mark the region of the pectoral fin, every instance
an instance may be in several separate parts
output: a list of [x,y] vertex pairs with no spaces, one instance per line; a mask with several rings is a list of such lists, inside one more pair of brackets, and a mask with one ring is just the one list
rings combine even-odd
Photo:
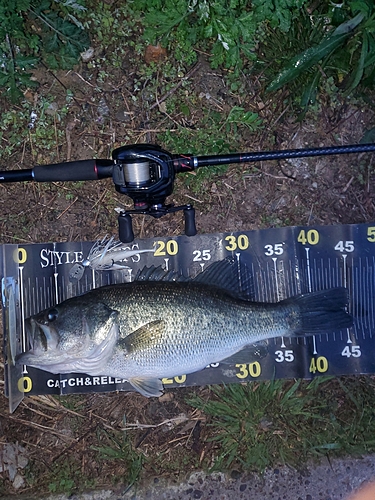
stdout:
[[163,393],[163,385],[160,379],[154,378],[142,378],[138,377],[129,379],[129,383],[141,394],[146,397],[160,397]]
[[165,328],[165,324],[163,320],[156,320],[148,323],[142,326],[133,332],[128,335],[123,339],[120,340],[119,345],[127,351],[128,353],[133,352],[147,348],[151,348],[160,344],[160,338],[163,336]]

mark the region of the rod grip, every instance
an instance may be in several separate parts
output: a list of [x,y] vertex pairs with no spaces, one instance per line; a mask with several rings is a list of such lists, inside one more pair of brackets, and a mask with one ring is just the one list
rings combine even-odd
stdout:
[[96,160],[92,159],[88,160],[78,160],[80,161],[62,163],[47,165],[38,165],[33,168],[33,180],[39,182],[66,181],[73,181],[98,180],[98,174],[96,164]]
[[33,180],[32,169],[27,169],[23,170],[18,170],[0,171],[0,183],[16,182],[31,181]]

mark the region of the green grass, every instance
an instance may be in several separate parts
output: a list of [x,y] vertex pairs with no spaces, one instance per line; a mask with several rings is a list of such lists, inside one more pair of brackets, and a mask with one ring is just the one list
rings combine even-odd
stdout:
[[31,77],[31,71],[41,63],[46,67],[53,69],[61,68],[66,69],[72,68],[79,60],[80,53],[89,47],[89,35],[78,18],[86,9],[79,1],[59,2],[47,0],[38,1],[30,0],[2,0],[0,7],[0,85],[5,89],[5,94],[14,103],[22,99],[21,89],[38,87]]
[[20,106],[14,107],[3,112],[0,119],[0,160],[6,160],[23,149],[26,142],[35,163],[46,163],[45,159],[48,155],[48,162],[59,161],[58,154],[58,148],[65,140],[65,133],[61,126],[68,113],[68,105],[70,101],[70,96],[66,97],[66,104],[60,106],[60,110],[53,112],[50,104],[54,102],[53,96],[48,96],[44,97],[40,97],[37,103],[33,104],[25,100]]
[[[172,153],[204,155],[220,155],[241,150],[244,138],[248,139],[262,129],[262,121],[258,114],[248,111],[241,107],[235,106],[228,112],[220,112],[202,107],[194,127],[178,126],[177,130],[158,133],[158,141],[164,148]],[[196,194],[200,194],[205,180],[219,179],[219,176],[226,173],[229,165],[220,165],[207,168],[199,168],[192,174],[184,174],[180,176],[186,187]]]
[[[188,407],[200,410],[199,420],[201,424],[197,450],[193,444],[194,439],[190,435],[185,445],[175,447],[165,446],[181,433],[165,435],[159,440],[156,433],[148,444],[145,452],[134,443],[139,442],[139,431],[106,429],[101,425],[97,426],[83,452],[88,460],[87,470],[82,468],[80,453],[76,454],[73,447],[46,468],[44,463],[30,462],[25,471],[25,477],[30,488],[69,495],[97,487],[120,484],[129,488],[142,478],[146,480],[150,476],[178,476],[195,470],[220,471],[232,470],[262,472],[267,468],[287,465],[302,469],[310,459],[329,458],[348,455],[353,456],[375,452],[375,416],[373,411],[375,399],[375,383],[372,377],[356,377],[317,377],[313,381],[293,380],[281,380],[213,387],[198,390],[198,394],[192,395],[179,403],[179,408],[186,406],[186,414],[190,413]],[[76,432],[82,433],[86,427],[84,418],[79,418]],[[77,396],[73,407],[84,415],[86,410],[78,406],[79,400]],[[101,476],[93,477],[93,471],[101,470]]]
[[120,477],[114,476],[112,479],[114,484],[119,481],[130,488],[139,478],[141,473],[144,460],[144,456],[133,448],[130,437],[125,433],[116,433],[107,431],[102,429],[99,432],[98,440],[103,444],[100,446],[92,446],[91,449],[99,453],[98,460],[107,461],[115,461],[121,463],[126,469],[124,476]]
[[40,463],[36,461],[30,460],[25,470],[25,478],[29,487],[35,488],[38,497],[42,493],[64,494],[69,496],[76,492],[86,491],[95,488],[97,480],[95,478],[84,475],[81,470],[81,463],[73,456],[74,452],[68,457],[62,457],[52,464],[47,469]]
[[275,381],[223,387],[213,387],[210,399],[206,401],[199,397],[192,398],[188,403],[204,412],[209,417],[209,425],[213,434],[209,439],[215,445],[213,470],[221,470],[233,467],[262,471],[267,467],[284,464],[300,467],[312,458],[350,454],[368,453],[375,450],[375,420],[373,410],[375,399],[375,388],[372,380],[368,378],[356,378],[337,379],[324,377],[315,379],[311,382],[301,381]]
[[[38,86],[31,76],[31,71],[41,63],[50,69],[70,69],[80,61],[80,56],[91,44],[100,48],[87,66],[98,71],[98,81],[104,83],[114,69],[126,72],[129,68],[126,61],[135,61],[144,51],[145,45],[161,43],[167,48],[176,66],[183,68],[190,67],[197,61],[199,52],[207,52],[212,68],[225,68],[237,78],[243,73],[260,75],[270,92],[288,87],[304,108],[314,100],[324,79],[334,77],[340,85],[337,91],[349,95],[361,85],[374,88],[375,30],[375,10],[372,0],[348,0],[341,5],[330,2],[314,2],[310,0],[202,0],[198,2],[187,0],[136,0],[122,4],[80,0],[61,2],[46,0],[39,2],[32,0],[15,1],[4,0],[0,8],[0,84],[14,103],[22,99],[21,90]],[[305,84],[292,84],[302,76]]]

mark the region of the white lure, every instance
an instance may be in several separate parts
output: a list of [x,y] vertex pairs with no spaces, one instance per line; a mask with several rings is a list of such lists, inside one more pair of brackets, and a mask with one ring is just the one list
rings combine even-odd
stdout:
[[91,248],[87,257],[82,263],[83,266],[88,267],[94,270],[100,271],[117,270],[130,269],[124,261],[129,258],[147,252],[154,252],[154,249],[145,249],[141,250],[137,248],[137,244],[133,244],[131,248],[124,246],[124,243],[114,240],[114,236],[108,239],[106,235],[102,240],[98,240]]

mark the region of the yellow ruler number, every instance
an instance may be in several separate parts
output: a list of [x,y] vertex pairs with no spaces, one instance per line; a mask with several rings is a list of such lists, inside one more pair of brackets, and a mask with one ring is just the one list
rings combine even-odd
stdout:
[[172,256],[177,254],[178,252],[178,245],[177,241],[173,240],[169,240],[165,242],[161,240],[154,243],[154,244],[157,248],[155,249],[154,256],[163,256],[168,255]]
[[16,248],[13,253],[13,260],[18,264],[23,264],[26,262],[27,258],[27,253],[25,249],[23,248]]
[[163,377],[162,382],[164,385],[171,384],[174,382],[181,384],[185,382],[186,382],[186,375],[179,375],[181,376],[176,376],[172,378],[164,378]]
[[310,245],[314,245],[318,244],[319,240],[319,233],[318,231],[314,229],[306,230],[302,229],[299,233],[298,238],[297,236],[297,241],[303,244],[304,245],[308,244]]
[[367,228],[367,238],[369,242],[375,242],[375,227],[372,226]]
[[328,362],[327,358],[323,356],[320,356],[316,358],[314,357],[312,358],[310,363],[309,372],[315,374],[316,372],[323,373],[327,372],[328,368]]
[[25,393],[30,392],[32,388],[32,381],[30,377],[26,376],[19,378],[17,385],[19,391]]
[[258,361],[248,364],[238,364],[234,365],[239,369],[239,372],[235,374],[238,378],[243,379],[247,378],[249,376],[253,378],[256,378],[260,376],[261,372],[261,367],[260,363]]
[[249,246],[249,241],[248,236],[244,234],[241,234],[237,237],[233,235],[229,235],[225,237],[225,241],[227,242],[225,249],[229,251],[234,251],[238,249],[241,250],[246,250]]

